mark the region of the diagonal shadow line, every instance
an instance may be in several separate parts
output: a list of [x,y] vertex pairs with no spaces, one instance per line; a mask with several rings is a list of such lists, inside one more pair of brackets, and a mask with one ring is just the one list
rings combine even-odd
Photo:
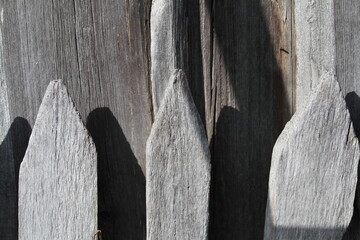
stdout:
[[145,198],[145,177],[118,122],[109,108],[97,108],[90,113],[87,119],[86,126],[94,141],[98,155],[98,223],[104,239],[146,239]]

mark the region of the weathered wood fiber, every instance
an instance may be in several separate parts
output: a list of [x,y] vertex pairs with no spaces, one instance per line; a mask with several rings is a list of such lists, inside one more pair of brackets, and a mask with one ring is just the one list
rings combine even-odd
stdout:
[[203,7],[200,0],[189,1],[185,0],[166,1],[160,0],[155,0],[152,5],[151,12],[151,74],[152,88],[154,112],[156,113],[158,109],[171,75],[174,69],[182,69],[186,73],[195,104],[199,112],[204,124],[205,124],[214,117],[209,116],[205,104],[205,78],[209,79],[210,67],[211,60],[206,53],[210,52],[210,45],[204,41],[210,41],[210,37],[206,40],[202,37],[205,29],[202,25],[204,21]]
[[[296,15],[295,20],[297,54],[297,70],[296,74],[297,86],[297,102],[300,103],[306,99],[306,95],[311,93],[318,83],[318,77],[324,71],[331,69],[336,71],[337,79],[341,87],[343,95],[346,96],[349,109],[353,110],[350,112],[358,137],[360,128],[356,128],[356,123],[359,119],[358,115],[359,103],[357,100],[360,88],[358,77],[360,71],[359,56],[359,51],[360,37],[359,32],[360,20],[358,17],[360,1],[339,1],[327,0],[325,1],[296,1],[295,6]],[[360,229],[360,218],[351,222],[359,226],[351,228],[353,229]],[[349,238],[356,238],[354,235]],[[360,202],[357,198],[356,203]],[[354,215],[355,218],[359,215]]]
[[[203,90],[204,95],[203,98],[203,107],[204,123],[209,142],[212,140],[211,137],[213,135],[214,129],[215,99],[215,93],[214,89],[215,83],[212,79],[212,68],[213,46],[212,11],[212,0],[199,0],[199,17],[200,33],[201,59],[201,69],[197,68],[197,71],[202,70]],[[199,103],[196,105],[201,115],[201,108],[199,108]],[[195,104],[199,101],[196,100],[198,99],[194,98]],[[195,92],[198,92],[198,90],[192,91],[194,97],[194,91]]]
[[360,2],[355,0],[350,1],[334,1],[335,29],[336,51],[336,71],[340,85],[344,94],[355,91],[359,94],[360,92],[360,83],[359,79],[360,73],[360,20],[359,16],[360,12]]
[[296,106],[300,107],[302,102],[306,101],[309,96],[318,85],[320,76],[326,72],[335,72],[335,64],[336,60],[335,51],[335,36],[334,13],[334,0],[316,0],[312,1],[295,1],[294,10],[295,25],[294,29],[296,37],[296,56],[297,60],[296,65]]
[[63,79],[84,120],[94,108],[106,106],[114,112],[115,116],[124,129],[124,134],[131,144],[135,155],[143,169],[145,164],[145,143],[151,127],[151,102],[149,89],[150,79],[148,75],[148,55],[146,47],[150,39],[148,25],[149,17],[150,1],[86,1],[82,0],[68,1],[36,1],[6,1],[2,4],[4,21],[3,41],[6,52],[4,56],[4,70],[6,75],[11,117],[20,116],[25,117],[33,125],[41,100],[50,79]]
[[294,89],[292,75],[292,36],[291,32],[292,20],[292,6],[291,1],[230,0],[224,1],[215,0],[209,7],[213,14],[214,32],[212,66],[212,86],[214,109],[214,133],[212,137],[212,159],[213,179],[212,186],[211,239],[263,239],[267,196],[268,176],[270,167],[272,147],[286,122],[292,114],[293,93]]
[[209,213],[208,208],[210,185],[210,155],[204,128],[192,98],[185,74],[181,70],[177,70],[173,73],[166,90],[147,143],[147,172],[146,195],[147,217],[147,239],[207,239]]
[[13,240],[17,239],[17,209],[16,205],[17,201],[15,174],[15,170],[12,166],[13,162],[10,142],[6,139],[10,126],[10,121],[5,74],[3,70],[3,63],[2,59],[3,53],[2,35],[3,13],[0,8],[0,231],[5,233],[5,238],[8,239]]
[[24,159],[21,165],[19,180],[19,239],[91,239],[97,230],[97,159],[95,146],[70,98],[65,87],[59,79],[49,84],[38,114]]
[[[4,9],[0,7],[0,226],[1,238],[11,240],[18,240],[18,175],[19,165],[27,145],[27,141],[31,130],[26,120],[17,118],[11,123],[9,108],[6,79],[6,74],[4,70],[4,55],[6,55],[6,49],[4,49],[3,39],[4,23]],[[19,143],[25,143],[19,146]]]
[[159,107],[169,80],[171,75],[175,69],[183,69],[188,72],[188,25],[186,16],[187,4],[187,0],[177,0],[173,1],[161,0],[154,0],[152,4],[150,21],[151,37],[151,74],[152,88],[154,112],[156,113]]
[[[145,239],[145,200],[136,211],[143,211],[131,216],[124,214],[111,214],[116,212],[120,201],[108,199],[120,199],[130,205],[141,202],[141,198],[128,196],[145,196],[145,187],[135,194],[124,185],[112,185],[106,184],[113,178],[111,174],[106,175],[106,166],[116,166],[125,159],[135,160],[134,167],[142,182],[136,182],[140,187],[145,185],[145,144],[151,128],[152,120],[152,109],[149,54],[150,42],[149,18],[151,0],[129,1],[108,0],[104,1],[90,1],[80,0],[70,1],[24,0],[10,1],[0,0],[0,9],[2,13],[2,40],[4,50],[1,58],[3,66],[0,71],[5,72],[9,106],[10,123],[17,117],[24,117],[33,126],[43,96],[50,79],[63,79],[84,121],[91,115],[91,123],[98,129],[111,129],[120,126],[124,134],[122,139],[130,144],[131,148],[120,155],[116,148],[117,136],[113,137],[102,133],[96,134],[95,142],[102,144],[98,147],[99,155],[99,166],[103,174],[99,178],[99,184],[103,186],[99,193],[99,207],[102,213],[99,217],[99,226],[107,230],[102,232],[105,239],[117,239],[119,234],[128,239]],[[102,121],[100,108],[107,107],[114,117],[111,121]],[[128,182],[134,173],[130,167],[123,171],[123,177],[129,176]],[[140,165],[142,173],[138,171]],[[101,140],[106,140],[104,144]]]
[[341,239],[351,220],[357,180],[357,170],[360,153],[358,143],[345,102],[334,74],[325,74],[320,80],[319,88],[315,92],[304,107],[297,111],[278,139],[274,147],[271,166],[265,233],[264,239]]

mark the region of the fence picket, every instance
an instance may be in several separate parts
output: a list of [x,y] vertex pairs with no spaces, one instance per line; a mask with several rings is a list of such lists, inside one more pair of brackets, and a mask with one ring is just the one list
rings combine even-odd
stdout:
[[146,155],[147,171],[146,195],[147,199],[147,239],[207,239],[208,221],[208,208],[210,181],[210,155],[204,129],[194,103],[192,99],[185,74],[180,70],[173,73],[166,90],[147,143]]
[[187,0],[177,0],[173,1],[161,0],[154,0],[152,5],[150,21],[151,35],[151,75],[154,113],[156,113],[158,110],[170,77],[174,70],[178,68],[187,72],[187,44],[188,40],[186,26],[187,28],[186,14]]
[[265,231],[265,239],[342,239],[342,236],[350,222],[353,212],[353,207],[357,178],[357,169],[359,153],[358,141],[355,135],[346,105],[336,78],[331,74],[324,74],[319,87],[310,99],[309,104],[297,111],[278,139],[273,150],[272,163],[270,172],[268,200]]
[[97,159],[95,147],[82,122],[67,92],[66,87],[58,80],[50,82],[40,108],[33,130],[25,156],[20,168],[19,185],[19,239],[91,239],[97,230]]
[[325,0],[323,1],[298,1],[294,6],[295,23],[294,28],[296,39],[296,46],[295,50],[297,59],[296,70],[296,104],[297,108],[301,106],[316,88],[319,83],[320,76],[327,71],[335,72],[335,38],[334,7],[333,0]]

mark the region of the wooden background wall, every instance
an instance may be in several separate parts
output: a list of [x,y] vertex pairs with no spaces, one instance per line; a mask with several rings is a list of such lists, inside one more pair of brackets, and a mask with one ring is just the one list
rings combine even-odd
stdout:
[[[53,79],[63,79],[95,143],[98,152],[99,184],[99,227],[103,232],[104,239],[145,239],[145,145],[154,117],[152,86],[150,76],[150,24],[151,0],[76,0],[72,1],[22,0],[7,1],[0,0],[0,135],[2,142],[0,148],[0,191],[12,193],[5,197],[0,194],[0,215],[9,218],[0,217],[0,229],[6,229],[9,239],[17,239],[17,174],[38,109],[49,81]],[[187,37],[188,50],[184,57],[190,87],[197,107],[205,126],[212,156],[212,173],[210,219],[210,239],[262,239],[267,195],[267,187],[272,148],[279,134],[302,100],[298,92],[310,91],[315,85],[299,74],[297,54],[303,52],[302,46],[315,49],[325,43],[313,36],[320,33],[326,19],[316,19],[316,26],[309,24],[310,39],[305,39],[303,45],[297,46],[297,40],[307,26],[302,24],[297,32],[295,26],[296,9],[301,12],[302,6],[295,0],[173,0],[184,9],[184,18],[178,21]],[[336,2],[328,12],[335,15],[336,56],[335,67],[342,88],[348,93],[347,98],[353,118],[358,117],[360,82],[356,80],[359,72],[359,3],[355,0]],[[319,51],[309,51],[305,57],[312,67],[304,70],[321,73],[317,60],[312,54],[323,54],[321,46]],[[304,2],[306,9],[320,10],[321,0]]]

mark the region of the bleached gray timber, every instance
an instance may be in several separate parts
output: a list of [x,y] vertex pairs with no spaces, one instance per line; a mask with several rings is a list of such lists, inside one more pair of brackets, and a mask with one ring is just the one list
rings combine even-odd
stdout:
[[[62,79],[83,120],[96,143],[98,152],[99,187],[99,225],[104,239],[145,239],[146,230],[145,223],[145,148],[153,120],[151,93],[150,70],[150,14],[151,0],[129,1],[110,0],[106,1],[90,1],[86,0],[60,1],[37,0],[17,1],[0,0],[0,7],[3,23],[1,27],[2,35],[3,51],[1,71],[5,73],[11,124],[17,116],[24,118],[33,126],[44,94],[51,79]],[[120,140],[131,146],[130,151],[122,151],[124,147],[114,148]],[[102,110],[105,106],[111,114],[104,116]],[[121,178],[117,173],[125,161],[125,167],[121,172]],[[119,177],[129,184],[118,184]],[[110,131],[119,127],[122,131]],[[110,115],[114,117],[105,118]]]
[[210,155],[204,129],[190,92],[185,74],[180,70],[176,70],[171,77],[162,102],[147,142],[146,157],[147,169],[146,174],[147,178],[146,189],[147,224],[147,239],[207,239],[210,177]]
[[160,104],[172,73],[177,68],[187,70],[187,33],[186,29],[187,25],[185,20],[186,0],[176,0],[172,1],[164,0],[154,0],[152,4],[150,20],[151,44],[150,50],[151,54],[151,76],[154,112],[157,113]]
[[298,110],[282,132],[275,145],[273,152],[269,183],[268,203],[267,207],[265,233],[264,239],[315,239],[341,239],[350,222],[353,212],[353,208],[357,178],[357,169],[359,157],[359,150],[358,141],[355,135],[346,104],[335,76],[329,73],[325,73],[317,89],[310,98],[308,103]]
[[335,63],[336,59],[335,52],[335,30],[334,7],[334,0],[319,0],[305,1],[297,0],[294,5],[296,45],[295,49],[297,58],[297,65],[295,69],[296,81],[296,106],[299,108],[316,88],[319,83],[319,78],[326,72],[335,72]]
[[91,239],[97,228],[97,156],[94,144],[87,132],[74,105],[61,81],[57,80],[50,83],[47,89],[37,117],[25,156],[20,168],[19,185],[19,240],[32,239],[80,239]]

